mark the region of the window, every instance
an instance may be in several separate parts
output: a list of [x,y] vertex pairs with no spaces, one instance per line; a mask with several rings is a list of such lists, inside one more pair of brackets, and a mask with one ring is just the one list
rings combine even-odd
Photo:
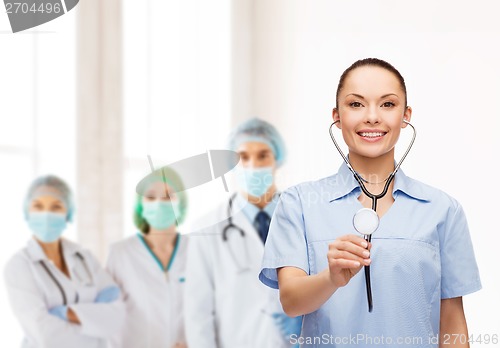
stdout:
[[[75,71],[75,15],[70,13],[54,21],[46,24],[39,28],[16,34],[11,33],[7,16],[0,16],[0,44],[2,51],[0,58],[0,74],[2,82],[0,86],[1,105],[0,110],[0,159],[1,163],[0,186],[0,210],[3,217],[3,228],[4,242],[0,243],[0,266],[2,273],[8,259],[18,250],[23,247],[30,237],[30,233],[24,219],[22,209],[23,199],[29,184],[38,175],[53,173],[66,180],[71,187],[75,190]],[[19,346],[23,335],[19,324],[12,320],[11,310],[1,310],[0,315],[0,322],[9,323],[9,328],[3,331],[2,341],[5,346]],[[6,290],[2,280],[0,288],[0,308],[9,308]],[[70,240],[76,237],[75,224],[71,224],[65,234]]]
[[[207,2],[200,0],[167,1],[146,0],[139,7],[137,2],[128,0],[123,5],[124,112],[124,151],[125,167],[124,190],[124,216],[125,236],[136,232],[131,219],[136,184],[151,170],[146,155],[151,155],[155,168],[204,152],[208,149],[221,148],[229,130],[231,100],[230,95],[230,54],[230,1]],[[214,182],[188,191],[189,201],[189,210],[186,222],[186,227],[207,208],[213,206],[205,201],[207,190],[220,189],[223,183]]]

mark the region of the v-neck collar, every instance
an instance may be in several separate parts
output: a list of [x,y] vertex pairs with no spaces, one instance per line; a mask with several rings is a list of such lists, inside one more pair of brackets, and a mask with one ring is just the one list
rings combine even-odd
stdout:
[[164,268],[161,262],[157,256],[154,253],[147,243],[143,235],[139,233],[137,233],[137,235],[144,246],[149,253],[157,264],[163,273],[164,272],[168,272],[172,266],[173,263],[177,253],[179,246],[181,237],[181,233],[177,233],[176,240],[173,251],[168,264],[166,268]]

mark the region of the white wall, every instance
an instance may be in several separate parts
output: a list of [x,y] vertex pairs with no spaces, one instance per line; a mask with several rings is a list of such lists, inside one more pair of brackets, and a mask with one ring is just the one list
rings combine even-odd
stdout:
[[328,132],[338,79],[343,71],[357,59],[368,57],[382,58],[395,65],[406,79],[409,103],[413,108],[413,123],[419,132],[415,146],[403,166],[408,175],[444,190],[461,201],[467,214],[484,290],[464,298],[470,333],[479,334],[500,334],[499,303],[500,285],[496,263],[498,226],[495,199],[500,193],[496,180],[498,155],[500,140],[497,134],[500,123],[500,116],[497,106],[500,94],[500,52],[498,48],[500,25],[496,17],[500,10],[500,4],[494,1],[459,2],[453,1],[362,1],[352,2],[325,1],[255,0],[253,10],[253,73],[252,92],[254,113],[274,122],[284,134],[290,151],[289,161],[280,173],[282,187],[302,181],[329,175],[337,170],[342,160],[330,140]]
[[[10,310],[3,275],[4,266],[14,253],[23,247],[31,235],[24,218],[22,209],[24,197],[31,181],[37,176],[50,173],[55,174],[66,180],[73,189],[76,185],[76,144],[74,140],[76,136],[75,77],[76,73],[75,30],[75,15],[74,10],[56,21],[50,22],[39,28],[16,34],[12,34],[7,15],[3,9],[0,13],[0,195],[0,212],[3,233],[0,245],[0,321],[2,325],[0,340],[0,347],[19,347],[22,337],[22,330]],[[67,238],[75,240],[77,234],[76,221],[64,232]]]

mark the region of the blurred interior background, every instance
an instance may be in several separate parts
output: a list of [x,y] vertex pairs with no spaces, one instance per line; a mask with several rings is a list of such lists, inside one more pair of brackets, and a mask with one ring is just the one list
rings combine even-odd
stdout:
[[[110,243],[136,232],[131,217],[136,183],[150,172],[147,154],[157,167],[213,149],[224,148],[228,132],[241,121],[256,115],[274,124],[283,133],[288,149],[289,159],[277,174],[280,190],[302,181],[316,179],[333,174],[342,162],[328,135],[338,78],[351,63],[360,58],[377,57],[391,62],[405,78],[418,139],[403,167],[408,175],[444,190],[461,201],[466,212],[483,283],[483,290],[464,299],[470,334],[500,334],[500,287],[496,265],[498,223],[495,202],[500,193],[495,181],[498,171],[500,72],[500,23],[497,19],[500,6],[496,1],[457,2],[452,0],[408,2],[386,0],[349,2],[293,0],[182,0],[107,1],[84,0],[70,13],[34,29],[12,35],[6,13],[0,12],[0,213],[3,218],[3,241],[0,245],[0,268],[31,236],[22,215],[22,201],[29,183],[38,175],[52,173],[66,179],[76,194],[76,220],[64,234],[89,248],[104,262]],[[194,220],[228,197],[219,180],[188,191],[190,205],[186,224],[180,228],[186,234]],[[23,334],[9,311],[4,286],[0,288],[0,321],[8,326],[0,340],[16,346]],[[400,152],[407,146],[402,135]]]

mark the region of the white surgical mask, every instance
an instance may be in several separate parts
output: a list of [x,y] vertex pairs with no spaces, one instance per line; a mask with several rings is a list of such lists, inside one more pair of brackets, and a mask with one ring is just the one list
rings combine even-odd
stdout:
[[55,241],[61,236],[63,232],[66,227],[66,215],[64,214],[48,212],[29,212],[28,224],[30,228],[33,232],[37,239],[43,242],[50,243]]

